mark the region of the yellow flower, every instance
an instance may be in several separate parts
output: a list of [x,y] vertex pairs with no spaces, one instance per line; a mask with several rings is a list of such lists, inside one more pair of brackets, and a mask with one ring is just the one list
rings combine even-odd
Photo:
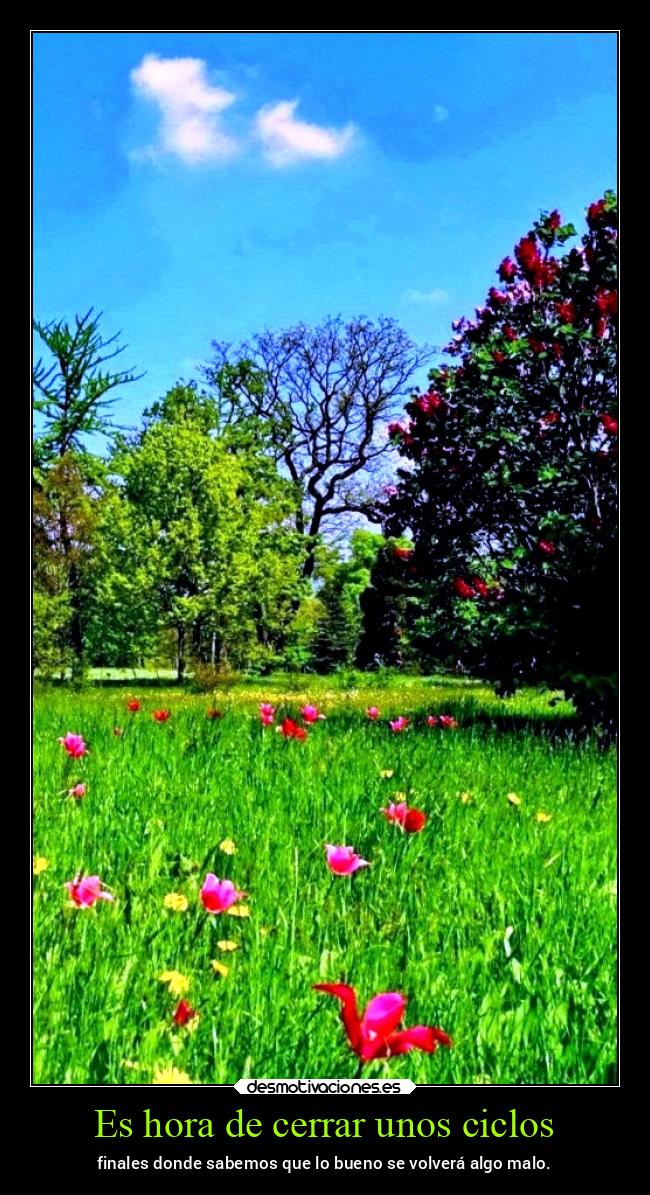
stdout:
[[250,909],[248,906],[239,904],[240,905],[234,905],[227,909],[226,911],[228,915],[239,918],[250,918]]
[[522,803],[522,798],[517,794],[513,792],[507,794],[507,799],[512,805],[516,806],[520,806]]
[[381,770],[379,773],[380,778],[385,779],[391,779],[394,775],[394,770],[390,769],[391,770]]
[[467,791],[459,793],[459,798],[462,804],[469,805],[472,801],[472,794]]
[[172,970],[162,972],[158,977],[158,981],[167,984],[170,994],[174,996],[181,996],[189,990],[190,982],[188,978],[178,971]]
[[33,875],[37,876],[49,868],[49,861],[44,856],[33,856]]
[[239,947],[239,943],[226,939],[217,940],[217,945],[218,949],[224,952],[231,952],[237,950]]
[[174,892],[171,892],[165,895],[163,903],[165,908],[173,911],[180,912],[186,911],[188,907],[188,900],[186,896],[182,894]]
[[140,1063],[129,1059],[122,1060],[122,1068],[138,1071],[142,1069]]
[[398,791],[393,794],[394,801],[402,802],[407,800],[407,796],[406,792]]
[[551,821],[552,815],[549,813],[540,811],[535,814],[535,820],[540,823],[547,823]]
[[180,1070],[174,1066],[158,1066],[155,1071],[152,1081],[152,1085],[192,1085],[194,1081],[190,1079],[186,1072]]
[[223,963],[217,960],[212,960],[212,967],[215,973],[220,975],[225,978],[229,973],[230,968]]
[[234,855],[236,852],[236,846],[233,840],[229,838],[222,840],[219,846],[220,850],[227,855]]

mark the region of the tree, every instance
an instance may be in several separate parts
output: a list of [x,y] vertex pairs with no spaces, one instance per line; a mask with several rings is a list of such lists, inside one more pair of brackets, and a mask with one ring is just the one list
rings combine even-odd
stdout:
[[362,624],[361,597],[368,585],[373,566],[384,541],[381,535],[356,528],[351,535],[349,557],[342,560],[335,549],[323,546],[318,553],[316,577],[322,584],[318,591],[318,599],[323,610],[314,639],[312,651],[314,664],[319,671],[328,672],[336,668],[354,666]]
[[120,440],[111,465],[119,479],[126,526],[120,526],[104,584],[115,593],[131,590],[133,615],[140,605],[139,623],[150,634],[170,626],[176,632],[178,681],[182,681],[189,659],[246,666],[282,647],[288,617],[300,585],[301,543],[291,525],[295,514],[294,486],[279,476],[274,462],[248,429],[226,428],[222,434],[212,435],[213,412],[210,400],[191,387],[178,386],[145,415],[145,429],[130,441]]
[[137,380],[144,375],[137,375],[131,370],[112,372],[101,367],[124,352],[124,347],[117,344],[119,333],[105,340],[99,330],[100,314],[94,315],[91,308],[85,315],[75,317],[74,329],[62,320],[45,324],[35,321],[34,328],[52,360],[46,365],[40,357],[33,370],[34,410],[41,417],[44,427],[36,442],[37,463],[42,464],[56,457],[83,450],[82,436],[94,433],[108,435],[112,432],[105,410],[116,401],[116,396],[108,399],[107,395],[120,386]]
[[[34,328],[50,357],[49,365],[39,359],[33,371],[34,411],[40,417],[41,429],[34,443],[34,498],[36,523],[40,524],[41,548],[48,542],[57,561],[53,567],[60,580],[57,607],[61,615],[66,611],[66,623],[58,628],[68,645],[73,678],[83,673],[84,640],[81,563],[90,549],[88,518],[82,520],[85,538],[80,542],[75,524],[79,510],[94,487],[99,484],[103,471],[102,463],[85,449],[83,437],[92,434],[111,435],[111,428],[106,411],[115,399],[105,397],[119,386],[138,379],[132,371],[111,372],[103,367],[124,350],[116,344],[117,335],[105,340],[99,330],[100,315],[93,315],[92,309],[83,316],[75,318],[74,329],[62,320],[46,324],[35,322]],[[43,613],[46,602],[46,590],[41,592],[38,610]]]
[[214,342],[215,359],[204,371],[207,380],[216,390],[221,411],[227,423],[249,418],[261,420],[268,429],[272,454],[299,490],[302,497],[296,520],[296,529],[309,537],[309,550],[304,561],[304,577],[313,576],[319,534],[347,515],[356,514],[378,522],[376,480],[384,455],[392,448],[385,434],[385,424],[407,395],[414,371],[430,359],[431,349],[416,346],[393,319],[381,317],[375,324],[363,316],[344,323],[341,317],[329,319],[312,329],[302,324],[280,332],[266,331],[232,350],[230,345]]
[[404,461],[385,524],[390,534],[409,528],[415,545],[408,563],[418,600],[410,625],[432,658],[460,659],[471,670],[500,680],[503,693],[528,680],[559,685],[606,718],[612,714],[616,660],[616,569],[617,216],[615,195],[609,192],[589,207],[583,244],[558,258],[553,252],[576,233],[555,211],[542,217],[498,268],[502,288],[492,288],[475,321],[459,320],[448,351],[461,362],[430,371],[431,389],[406,405],[408,418],[390,429]]

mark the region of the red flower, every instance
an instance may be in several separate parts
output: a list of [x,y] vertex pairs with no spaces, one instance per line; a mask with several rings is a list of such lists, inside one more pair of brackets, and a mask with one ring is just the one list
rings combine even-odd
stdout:
[[132,698],[127,701],[127,705],[126,707],[128,711],[134,713],[140,711],[142,708],[141,702],[138,699]]
[[561,226],[561,216],[559,211],[555,210],[550,213],[548,219],[548,223],[550,228],[554,230]]
[[531,349],[534,353],[538,354],[545,351],[546,346],[542,341],[535,337],[528,337],[528,343]]
[[454,588],[459,597],[466,599],[476,597],[477,595],[476,591],[461,578],[456,576],[453,581]]
[[607,317],[601,316],[595,321],[594,330],[596,337],[600,339],[603,339],[607,330],[608,324]]
[[187,1000],[181,999],[173,1015],[173,1021],[180,1026],[184,1026],[191,1020],[197,1016],[197,1011],[192,1008]]
[[515,248],[515,254],[521,266],[526,270],[531,271],[540,262],[540,257],[534,237],[524,237]]
[[550,556],[554,555],[556,550],[554,543],[544,539],[540,539],[537,544],[538,549],[545,555]]
[[516,276],[517,268],[514,262],[510,258],[506,257],[500,264],[498,271],[499,276],[502,281],[511,281]]
[[604,199],[600,199],[600,200],[591,204],[588,209],[587,216],[587,221],[591,227],[598,222],[605,210],[605,203]]
[[428,715],[426,721],[428,726],[433,727],[437,726],[438,722],[438,718],[432,715]]
[[555,280],[559,271],[559,265],[555,259],[550,259],[543,261],[540,259],[531,269],[533,284],[541,288],[543,285],[552,284]]
[[598,311],[603,315],[616,315],[618,307],[617,302],[618,297],[617,291],[601,288],[596,292],[595,304]]
[[508,324],[504,326],[503,331],[504,338],[508,341],[512,342],[517,338],[517,334],[511,325]]
[[211,720],[215,720],[220,719],[223,715],[223,711],[210,707],[206,712],[206,717]]
[[560,361],[563,357],[563,348],[562,344],[554,340],[551,347],[556,360]]
[[459,725],[458,721],[450,715],[439,715],[439,722],[441,729],[457,729]]
[[477,593],[484,598],[488,596],[490,591],[488,586],[479,576],[474,576],[472,579],[472,584]]
[[402,560],[406,560],[410,558],[413,553],[413,549],[396,546],[393,551],[393,554],[396,559]]
[[293,738],[301,741],[307,739],[307,731],[289,718],[285,718],[278,729],[285,738]]
[[402,1031],[396,1029],[403,1017],[406,1001],[402,994],[394,992],[377,995],[370,1001],[361,1018],[358,1011],[356,992],[346,984],[315,984],[314,990],[330,994],[342,1002],[341,1017],[350,1047],[363,1062],[405,1053],[413,1049],[433,1053],[440,1044],[451,1047],[452,1041],[441,1029],[419,1025]]
[[575,305],[573,300],[565,300],[567,301],[557,302],[555,305],[557,313],[563,323],[570,324],[574,324],[576,319]]
[[506,354],[500,350],[496,350],[492,352],[492,357],[496,364],[500,364],[504,362],[506,358]]
[[410,833],[420,832],[424,827],[427,821],[427,815],[423,812],[414,808],[409,808],[402,823],[404,831]]
[[415,405],[425,414],[430,415],[437,413],[440,409],[445,409],[447,405],[444,399],[435,390],[430,392],[417,398]]
[[618,420],[605,413],[600,416],[602,426],[606,434],[612,436],[616,436],[618,433]]
[[153,719],[158,723],[163,723],[170,719],[171,714],[169,710],[165,709],[154,710],[152,715]]
[[547,426],[552,426],[560,420],[560,415],[557,411],[552,411],[547,413],[540,418],[540,424]]

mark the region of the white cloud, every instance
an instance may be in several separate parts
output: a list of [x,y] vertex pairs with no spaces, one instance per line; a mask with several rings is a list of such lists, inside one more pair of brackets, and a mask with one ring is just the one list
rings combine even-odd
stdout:
[[429,291],[423,291],[416,289],[410,289],[404,292],[401,297],[403,302],[433,305],[442,305],[448,302],[450,297],[447,291],[441,288],[435,288]]
[[434,122],[441,123],[448,119],[449,113],[447,109],[442,105],[436,104],[433,109]]
[[288,166],[298,162],[313,159],[336,159],[350,147],[356,136],[355,125],[349,124],[340,129],[322,127],[296,119],[294,115],[299,100],[279,102],[267,105],[258,111],[255,120],[254,135],[261,142],[263,156],[268,163],[276,167]]
[[139,66],[131,72],[131,79],[138,94],[156,103],[162,112],[157,145],[134,151],[134,158],[156,158],[165,153],[176,155],[188,163],[197,163],[230,157],[239,150],[239,144],[220,127],[220,114],[235,102],[235,95],[223,88],[211,85],[206,78],[206,62],[193,58],[161,58],[153,53],[145,56]]

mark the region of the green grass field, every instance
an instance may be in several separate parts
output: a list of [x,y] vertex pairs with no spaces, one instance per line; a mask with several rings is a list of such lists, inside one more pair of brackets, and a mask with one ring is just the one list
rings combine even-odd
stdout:
[[[34,1082],[57,1084],[150,1084],[158,1071],[174,1066],[196,1083],[233,1082],[242,1077],[351,1077],[359,1062],[346,1043],[337,1001],[311,990],[314,983],[344,981],[356,987],[362,1006],[378,992],[401,991],[408,999],[405,1025],[436,1025],[452,1036],[454,1047],[369,1063],[364,1077],[392,1076],[433,1084],[596,1084],[616,1081],[616,768],[614,750],[570,739],[570,709],[551,694],[526,691],[504,702],[475,682],[415,678],[354,689],[305,677],[235,685],[207,698],[172,689],[99,687],[77,695],[63,688],[40,688],[35,699],[34,855],[48,862],[34,878]],[[307,742],[290,741],[259,723],[257,704],[267,699],[292,717],[307,698],[317,701],[328,719],[310,728]],[[208,870],[246,891],[245,917],[206,914],[197,895]],[[99,875],[116,898],[90,909],[73,908],[64,885],[81,872]],[[398,792],[429,815],[423,832],[405,835],[378,813]],[[324,843],[350,844],[372,865],[349,877],[333,877],[325,864]],[[185,997],[200,1016],[184,1028],[173,1024],[178,999],[158,977],[176,970],[190,982]],[[89,756],[71,761],[56,740],[69,731],[84,735]],[[454,713],[459,730],[429,729],[426,714]],[[393,734],[386,721],[399,713],[413,718],[407,733]],[[186,911],[167,909],[163,898],[172,891],[188,898]],[[130,693],[142,699],[142,711],[130,715],[124,706]],[[65,795],[79,781],[88,785],[81,801]],[[169,722],[156,725],[152,710],[170,708]],[[364,708],[378,705],[382,719],[369,723]],[[213,703],[225,712],[219,721],[205,718]],[[234,854],[220,848],[230,838]]]

